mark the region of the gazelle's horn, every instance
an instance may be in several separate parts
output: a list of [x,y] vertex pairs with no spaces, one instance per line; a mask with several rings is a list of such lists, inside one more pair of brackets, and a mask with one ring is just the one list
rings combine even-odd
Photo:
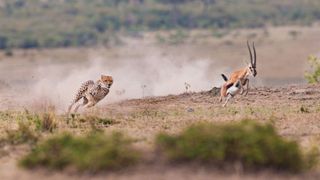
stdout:
[[250,55],[250,59],[251,65],[254,65],[254,63],[251,50],[250,46],[248,41],[247,40],[247,45]]
[[256,51],[255,46],[253,41],[253,48],[254,54],[253,67],[256,68],[256,62],[257,58],[256,55]]

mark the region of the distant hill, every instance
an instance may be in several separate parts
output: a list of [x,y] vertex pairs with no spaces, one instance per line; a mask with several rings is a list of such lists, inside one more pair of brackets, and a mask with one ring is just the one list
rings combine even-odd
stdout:
[[308,25],[320,20],[320,0],[314,0],[214,0],[53,0],[0,0],[0,49],[17,48],[56,47],[81,46],[87,46],[99,44],[107,44],[118,40],[116,35],[120,32],[133,35],[145,31],[150,31],[168,29],[239,28],[255,28],[270,25],[278,26],[283,25]]

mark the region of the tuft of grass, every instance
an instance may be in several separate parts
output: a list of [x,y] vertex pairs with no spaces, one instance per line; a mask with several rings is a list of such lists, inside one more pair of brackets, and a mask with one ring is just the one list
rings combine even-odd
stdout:
[[76,127],[85,125],[86,126],[90,126],[92,130],[97,130],[109,127],[115,124],[116,124],[120,123],[114,119],[107,117],[103,117],[92,115],[87,115],[83,116],[79,116],[71,119],[72,125]]
[[220,39],[228,35],[230,32],[226,30],[220,30],[214,29],[212,32],[212,36],[218,39]]
[[41,130],[43,131],[47,131],[52,132],[56,127],[57,129],[57,125],[55,115],[52,113],[44,113],[42,116]]
[[92,125],[90,126],[98,128],[108,127],[110,126],[119,123],[115,120],[110,118],[99,117],[95,116],[88,116],[84,118]]
[[73,167],[80,171],[96,172],[106,170],[114,170],[123,168],[135,164],[139,157],[139,152],[132,147],[132,140],[126,137],[122,133],[116,132],[109,135],[105,135],[100,132],[95,132],[83,137],[78,137],[67,134],[62,134],[51,138],[39,144],[27,155],[20,160],[20,165],[27,168],[43,167],[60,170],[69,167]]
[[297,143],[292,141],[288,141],[277,134],[273,126],[269,124],[263,125],[250,120],[245,120],[241,122],[230,124],[215,124],[203,123],[190,126],[178,135],[170,135],[163,133],[159,134],[156,139],[156,145],[166,156],[169,160],[178,161],[193,161],[218,165],[222,165],[226,163],[232,163],[241,162],[245,168],[272,168],[278,170],[285,170],[293,172],[299,172],[311,167],[310,156],[305,156],[301,151]]
[[54,113],[45,113],[38,115],[39,114],[32,115],[28,114],[27,117],[29,121],[34,122],[35,126],[36,126],[36,130],[44,132],[53,132],[57,127],[56,117]]
[[22,144],[26,143],[31,144],[35,144],[38,140],[38,134],[32,129],[28,123],[20,122],[19,121],[18,128],[19,129],[13,130],[6,130],[6,136],[3,140],[2,138],[2,142],[8,143],[14,145]]
[[309,108],[306,107],[304,105],[300,106],[300,109],[299,109],[301,113],[310,113],[310,112]]

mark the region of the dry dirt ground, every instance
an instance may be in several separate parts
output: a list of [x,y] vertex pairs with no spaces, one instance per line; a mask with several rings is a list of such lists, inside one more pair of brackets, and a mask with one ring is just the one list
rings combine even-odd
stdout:
[[[270,88],[264,87],[251,89],[247,96],[238,96],[225,108],[221,107],[221,103],[218,102],[218,96],[214,96],[218,89],[208,91],[193,93],[186,93],[178,95],[171,95],[167,96],[128,100],[99,107],[83,112],[86,114],[93,114],[109,118],[116,120],[117,123],[103,129],[106,131],[119,130],[137,139],[136,146],[144,150],[152,150],[154,136],[159,132],[164,131],[172,133],[177,133],[183,128],[193,123],[202,121],[213,122],[222,122],[239,121],[243,119],[253,119],[260,122],[270,122],[274,124],[280,134],[284,137],[298,141],[303,148],[307,149],[313,146],[319,147],[320,139],[320,119],[319,115],[320,109],[320,85],[304,86],[299,85],[277,88]],[[25,147],[7,147],[4,151],[9,153],[0,158],[0,179],[106,179],[210,179],[214,178],[219,179],[299,179],[303,178],[312,179],[316,179],[320,178],[320,169],[316,168],[308,173],[295,175],[285,174],[271,171],[251,172],[242,172],[235,166],[225,170],[218,170],[213,168],[192,164],[177,165],[173,164],[168,164],[154,155],[146,154],[146,163],[123,171],[94,175],[76,175],[71,172],[49,172],[45,170],[28,171],[21,169],[16,166],[16,160],[27,151]],[[75,133],[79,133],[84,132],[86,127],[80,124],[76,125],[66,125],[65,122],[59,122],[58,131],[71,131]],[[17,122],[13,119],[5,122],[1,122],[1,129],[11,128]]]

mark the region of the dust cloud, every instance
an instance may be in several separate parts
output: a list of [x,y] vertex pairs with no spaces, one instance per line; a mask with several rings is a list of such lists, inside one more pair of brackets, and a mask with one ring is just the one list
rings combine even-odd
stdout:
[[214,61],[206,59],[186,60],[184,58],[165,56],[153,53],[152,54],[137,58],[130,58],[108,59],[90,53],[86,62],[78,63],[71,61],[74,63],[57,63],[52,59],[43,64],[38,63],[25,71],[31,71],[19,80],[13,81],[11,85],[15,86],[14,82],[23,82],[25,91],[19,93],[19,100],[23,99],[24,104],[47,101],[53,104],[62,111],[69,105],[78,89],[85,80],[97,80],[101,74],[112,75],[114,79],[114,83],[109,94],[100,104],[105,104],[126,99],[147,97],[154,96],[159,96],[171,94],[179,94],[186,91],[186,83],[190,85],[188,91],[196,91],[209,90],[214,86],[218,86],[223,82],[220,76],[221,70],[213,69]]

